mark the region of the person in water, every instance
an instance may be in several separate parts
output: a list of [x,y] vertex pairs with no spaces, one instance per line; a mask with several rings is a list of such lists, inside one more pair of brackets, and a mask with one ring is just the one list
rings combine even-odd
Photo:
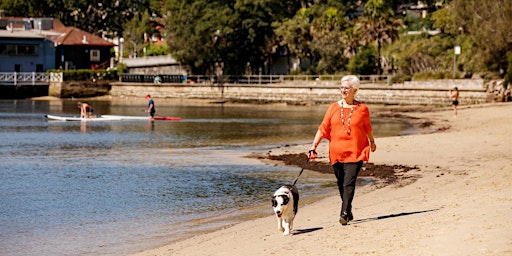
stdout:
[[78,109],[79,107],[81,111],[80,118],[89,118],[93,117],[93,109],[91,105],[85,102],[78,102]]
[[148,107],[147,111],[151,117],[151,119],[153,119],[156,111],[155,108],[155,104],[153,99],[152,99],[150,94],[149,94],[145,96],[145,100],[146,98],[148,101]]

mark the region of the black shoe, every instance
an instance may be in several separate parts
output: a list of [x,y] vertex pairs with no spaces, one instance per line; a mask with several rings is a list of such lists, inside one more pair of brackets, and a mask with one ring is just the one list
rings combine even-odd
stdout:
[[349,217],[347,213],[346,212],[342,212],[344,213],[340,216],[339,223],[342,225],[347,225],[349,221]]
[[354,218],[352,212],[348,213],[348,217],[347,215],[349,221],[352,221]]

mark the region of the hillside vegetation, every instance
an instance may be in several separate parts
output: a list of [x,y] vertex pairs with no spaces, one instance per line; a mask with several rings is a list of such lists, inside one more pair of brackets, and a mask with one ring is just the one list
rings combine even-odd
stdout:
[[[426,0],[417,5],[418,1],[348,0],[299,1],[295,0],[218,0],[137,0],[115,1],[50,0],[44,1],[18,0],[0,0],[0,8],[4,10],[4,16],[39,17],[52,17],[60,19],[66,26],[75,26],[101,36],[113,38],[125,37],[125,56],[141,55],[145,48],[148,55],[171,54],[189,70],[190,74],[217,74],[220,68],[224,74],[264,74],[284,56],[289,63],[296,58],[300,60],[299,68],[290,72],[305,74],[337,74],[352,73],[364,75],[394,73],[396,79],[448,78],[480,76],[484,78],[504,78],[508,83],[512,76],[512,0]],[[152,44],[151,38],[164,38],[165,46]],[[460,55],[455,54],[456,45],[461,48]]]

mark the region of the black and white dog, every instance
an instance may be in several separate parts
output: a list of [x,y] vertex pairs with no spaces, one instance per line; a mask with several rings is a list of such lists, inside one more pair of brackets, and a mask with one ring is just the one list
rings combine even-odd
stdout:
[[278,230],[284,234],[282,235],[290,235],[293,228],[293,221],[298,210],[299,194],[297,188],[293,185],[285,185],[276,190],[272,198],[272,205],[277,218]]

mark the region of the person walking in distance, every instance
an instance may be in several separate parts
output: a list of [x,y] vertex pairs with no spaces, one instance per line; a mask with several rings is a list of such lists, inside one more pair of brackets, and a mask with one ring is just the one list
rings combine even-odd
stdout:
[[454,87],[454,89],[449,91],[449,94],[452,101],[453,113],[454,111],[454,117],[457,117],[457,109],[459,102],[459,92],[457,87]]
[[376,146],[372,130],[369,110],[367,106],[359,101],[355,100],[355,95],[359,88],[360,82],[357,76],[349,75],[341,78],[341,99],[331,104],[325,113],[322,122],[319,126],[308,154],[309,160],[314,160],[317,156],[316,149],[323,138],[329,140],[329,159],[330,163],[333,167],[342,203],[341,208],[339,222],[343,225],[347,225],[349,221],[353,220],[352,203],[354,196],[357,177],[361,169],[364,162],[369,160],[370,152],[376,151]]
[[155,108],[155,104],[153,99],[152,99],[150,94],[149,94],[145,96],[145,100],[146,98],[148,101],[148,107],[147,111],[151,117],[151,119],[153,119],[156,111]]

